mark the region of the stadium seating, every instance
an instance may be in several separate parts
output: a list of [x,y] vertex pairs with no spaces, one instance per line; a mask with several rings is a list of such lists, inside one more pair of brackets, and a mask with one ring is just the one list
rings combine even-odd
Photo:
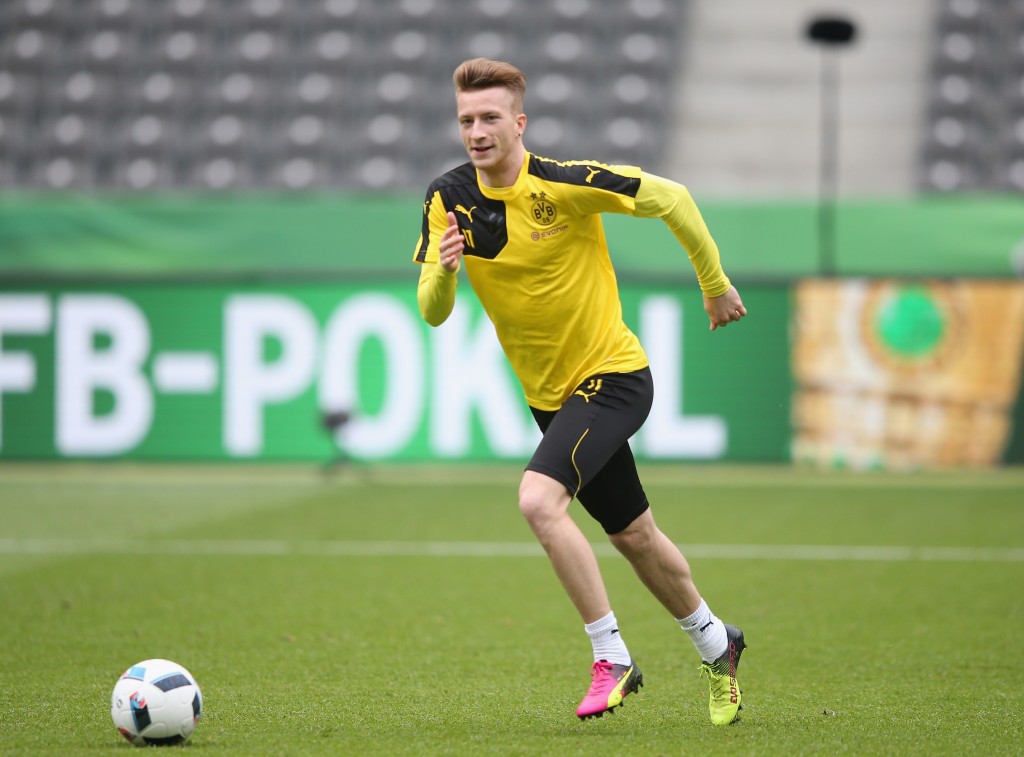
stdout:
[[686,2],[659,0],[197,0],[7,0],[0,10],[0,182],[23,189],[140,191],[250,189],[422,190],[433,175],[466,159],[456,134],[450,73],[460,60],[478,55],[510,59],[525,69],[530,81],[530,147],[554,158],[650,164],[662,155]]
[[[350,189],[360,191],[418,191],[437,173],[465,159],[454,125],[450,75],[457,62],[476,55],[511,59],[529,75],[529,147],[550,157],[661,165],[671,145],[675,82],[684,64],[685,24],[692,0],[160,0],[8,0],[0,4],[0,182],[8,188],[68,190]],[[1024,0],[938,0],[920,151],[918,188],[924,192],[1024,191]]]
[[936,20],[935,48],[922,163],[921,188],[927,191],[946,192],[981,191],[1024,191],[1024,0],[942,0]]

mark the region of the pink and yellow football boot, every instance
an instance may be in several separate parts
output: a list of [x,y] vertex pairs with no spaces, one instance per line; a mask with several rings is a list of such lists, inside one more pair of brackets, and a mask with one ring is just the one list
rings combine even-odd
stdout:
[[576,714],[581,719],[600,717],[607,711],[612,711],[616,706],[621,706],[624,699],[628,694],[637,692],[639,687],[643,687],[643,677],[638,667],[633,662],[628,666],[610,663],[601,660],[594,663],[591,670],[592,678],[590,689],[577,708]]

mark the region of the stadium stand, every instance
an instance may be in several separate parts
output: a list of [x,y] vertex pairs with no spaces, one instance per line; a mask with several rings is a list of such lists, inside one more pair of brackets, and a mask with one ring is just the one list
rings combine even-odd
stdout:
[[465,159],[455,129],[450,75],[459,60],[477,55],[514,58],[531,80],[531,147],[561,159],[592,157],[611,162],[651,164],[664,155],[669,105],[687,2],[640,0],[613,3],[596,0],[387,0],[169,0],[157,3],[134,0],[8,0],[0,11],[0,182],[23,189],[103,191],[350,188],[356,190],[421,189],[436,173]]
[[[813,194],[817,169],[816,56],[799,38],[804,18],[817,6],[810,0],[781,0],[769,7],[749,0],[100,0],[8,0],[0,5],[0,182],[7,187],[35,190],[125,191],[340,188],[361,191],[419,190],[432,176],[464,159],[452,118],[450,71],[466,56],[509,57],[530,76],[530,147],[561,160],[586,157],[658,167],[714,194]],[[856,3],[834,2],[863,26],[863,39],[844,65],[842,188],[852,193],[1024,191],[1024,0],[864,0]]]
[[694,0],[687,15],[687,37],[672,115],[678,137],[671,144],[665,170],[707,196],[808,199],[818,195],[822,140],[821,93],[826,52],[805,38],[810,20],[827,14],[847,17],[858,29],[854,44],[826,54],[835,64],[839,121],[837,186],[842,196],[908,196],[915,193],[919,164],[924,95],[935,0],[830,0],[775,0],[769,3],[746,0]]
[[1024,0],[941,0],[936,20],[935,47],[928,104],[927,135],[924,144],[920,185],[923,190],[939,192],[984,191],[1024,191]]

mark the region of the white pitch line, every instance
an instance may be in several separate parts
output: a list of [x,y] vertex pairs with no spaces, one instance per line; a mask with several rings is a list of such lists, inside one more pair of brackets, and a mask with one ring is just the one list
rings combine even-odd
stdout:
[[[148,554],[153,555],[379,557],[543,557],[544,553],[538,544],[530,542],[351,541],[221,540],[104,539],[0,538],[0,555],[35,555],[39,556]],[[712,559],[781,561],[922,562],[977,563],[1024,563],[1024,548],[839,545],[770,545],[685,544],[679,546],[689,558]],[[598,543],[593,545],[595,552],[602,557],[618,556],[617,552],[610,544]]]
[[[21,463],[5,462],[0,465],[0,497],[18,495],[4,488],[43,485],[51,492],[55,486],[84,487],[114,483],[119,487],[138,486],[149,490],[155,487],[192,488],[221,487],[260,488],[274,487],[330,490],[363,487],[380,487],[453,488],[496,484],[515,488],[522,473],[522,464],[363,464],[354,462],[331,473],[314,464],[289,464],[258,466],[227,464],[192,465],[168,463]],[[1024,466],[978,471],[931,471],[925,473],[823,471],[784,464],[762,465],[715,465],[697,466],[648,463],[640,466],[641,478],[649,485],[678,486],[686,489],[707,488],[814,488],[870,489],[879,488],[955,490],[1008,489],[1024,491]]]

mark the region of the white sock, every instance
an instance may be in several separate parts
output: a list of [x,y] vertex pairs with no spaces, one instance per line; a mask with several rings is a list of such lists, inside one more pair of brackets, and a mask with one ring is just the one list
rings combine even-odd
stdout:
[[585,624],[585,629],[592,642],[595,662],[601,660],[614,664],[627,665],[631,664],[631,658],[626,646],[620,634],[614,612],[612,612],[591,624]]
[[728,649],[728,641],[727,634],[724,624],[712,613],[703,598],[699,607],[694,613],[685,618],[676,620],[680,626],[690,637],[701,656],[702,661],[710,663],[719,658]]

